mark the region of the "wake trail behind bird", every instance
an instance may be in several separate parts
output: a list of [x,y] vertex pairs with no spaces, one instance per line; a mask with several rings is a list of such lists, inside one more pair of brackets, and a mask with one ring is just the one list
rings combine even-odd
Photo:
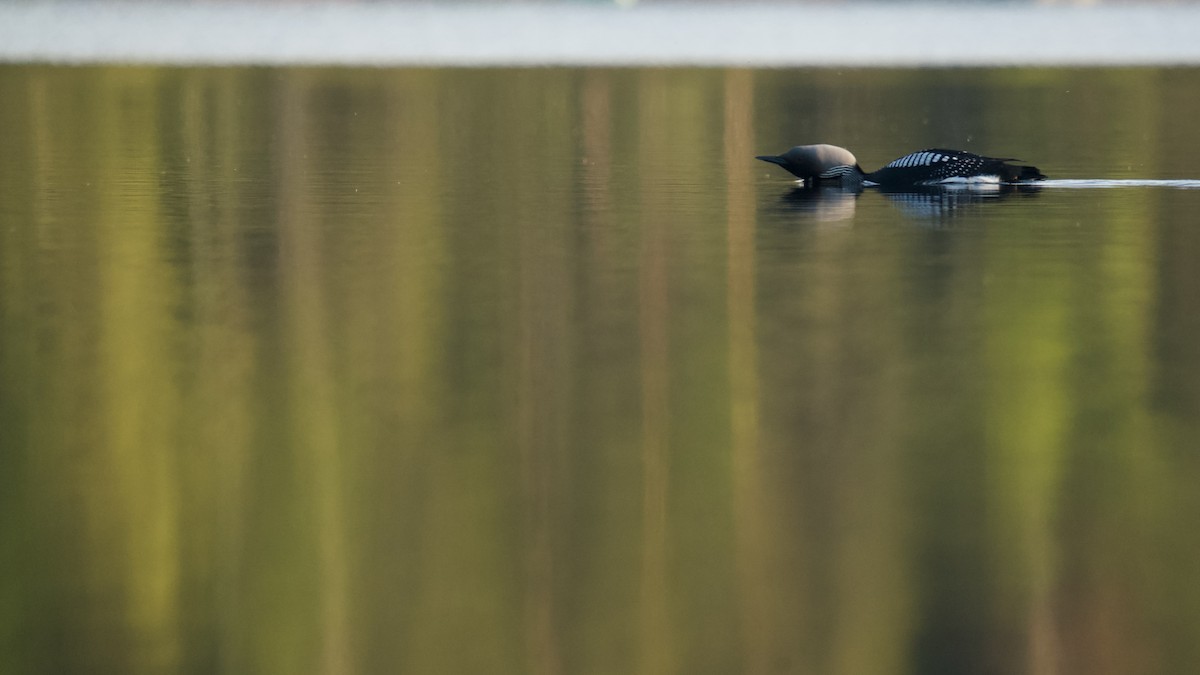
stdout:
[[1055,179],[1048,179],[1033,183],[1039,187],[1052,188],[1100,189],[1111,188],[1142,187],[1152,187],[1182,189],[1200,189],[1200,179]]

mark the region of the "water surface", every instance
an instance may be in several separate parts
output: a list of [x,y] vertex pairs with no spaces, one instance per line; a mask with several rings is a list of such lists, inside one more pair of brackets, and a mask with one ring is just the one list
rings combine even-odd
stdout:
[[4,672],[819,673],[1190,673],[1200,657],[1200,586],[1195,585],[1200,468],[1200,191],[1147,183],[998,193],[806,193],[754,156],[813,141],[849,146],[868,171],[922,146],[1025,158],[1054,179],[1101,181],[1197,180],[1200,71],[1192,69],[976,70],[502,70],[62,68],[0,67],[0,487],[0,667]]

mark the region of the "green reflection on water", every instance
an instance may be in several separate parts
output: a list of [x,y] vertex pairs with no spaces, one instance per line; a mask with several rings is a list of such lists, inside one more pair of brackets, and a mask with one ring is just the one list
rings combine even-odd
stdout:
[[0,436],[7,467],[0,477],[0,662],[5,672],[1006,672],[1186,672],[1199,660],[1200,596],[1194,577],[1200,346],[1197,192],[1152,190],[1070,191],[982,201],[939,216],[901,207],[874,191],[816,211],[787,198],[788,181],[750,158],[804,141],[846,144],[869,170],[912,148],[940,145],[1024,157],[1054,177],[1186,178],[1200,146],[1190,113],[1200,100],[1196,70],[942,71],[75,69],[7,66],[0,74]]

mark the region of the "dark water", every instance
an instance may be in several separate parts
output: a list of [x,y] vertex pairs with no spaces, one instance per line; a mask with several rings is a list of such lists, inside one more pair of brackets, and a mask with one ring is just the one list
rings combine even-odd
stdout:
[[79,69],[3,66],[0,70],[0,671],[7,673],[1079,673],[1191,673],[1200,659],[1200,221],[1200,191],[1150,186],[987,194],[798,196],[785,174],[751,158],[804,141],[850,146],[868,171],[907,151],[936,145],[1025,158],[1056,179],[1200,179],[1200,70],[950,70],[946,71]]

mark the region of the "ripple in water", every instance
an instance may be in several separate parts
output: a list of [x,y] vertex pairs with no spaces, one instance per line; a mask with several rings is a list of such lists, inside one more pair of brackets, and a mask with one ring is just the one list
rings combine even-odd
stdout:
[[1163,180],[1141,179],[1052,179],[1037,182],[1036,186],[1048,188],[1113,188],[1136,187],[1153,187],[1183,189],[1200,189],[1200,180],[1190,179],[1173,179]]

